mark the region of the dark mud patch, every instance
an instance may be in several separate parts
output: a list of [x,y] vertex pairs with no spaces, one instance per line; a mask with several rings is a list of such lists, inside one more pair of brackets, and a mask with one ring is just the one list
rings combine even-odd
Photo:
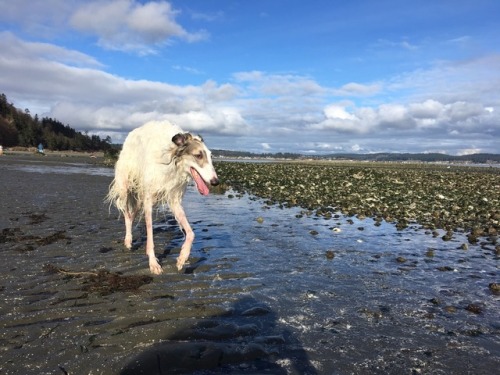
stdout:
[[87,292],[93,292],[103,296],[109,295],[118,292],[137,292],[139,288],[153,281],[153,277],[146,275],[124,275],[106,270],[100,270],[96,272],[88,271],[83,271],[79,272],[69,271],[51,264],[44,265],[44,270],[50,274],[59,274],[66,278],[78,278],[82,279],[82,283],[81,290]]
[[39,246],[49,245],[55,242],[62,240],[70,240],[70,237],[66,236],[66,231],[57,231],[47,236],[38,236],[26,234],[19,228],[4,228],[0,234],[0,243],[15,243],[21,245],[15,247],[15,250],[22,252],[26,252],[35,250]]
[[49,218],[44,214],[46,213],[28,213],[30,221],[29,225],[32,225],[39,224],[47,220]]

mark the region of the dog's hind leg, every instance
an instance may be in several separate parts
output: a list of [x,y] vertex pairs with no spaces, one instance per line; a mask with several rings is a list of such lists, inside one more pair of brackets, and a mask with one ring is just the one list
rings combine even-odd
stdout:
[[132,245],[132,227],[133,223],[137,210],[137,209],[134,204],[130,201],[130,198],[134,199],[134,203],[135,203],[135,198],[129,196],[126,206],[126,210],[124,211],[124,215],[126,232],[124,242],[125,247],[129,249],[131,249]]
[[123,213],[125,222],[125,232],[124,245],[127,249],[131,249],[132,245],[132,227],[133,223],[137,210],[137,198],[133,192],[129,191],[129,186],[128,182],[124,179],[115,179],[115,188],[117,192],[116,204],[119,210]]
[[188,221],[182,206],[178,205],[171,208],[176,219],[185,233],[185,241],[182,246],[180,253],[177,259],[177,269],[180,271],[189,257],[191,250],[192,245],[195,236],[193,231]]
[[153,274],[157,274],[157,275],[162,273],[162,268],[159,263],[155,255],[154,246],[153,236],[152,215],[152,209],[153,205],[151,196],[147,196],[144,200],[144,210],[146,229],[147,234],[146,249],[146,253],[148,257],[150,270]]

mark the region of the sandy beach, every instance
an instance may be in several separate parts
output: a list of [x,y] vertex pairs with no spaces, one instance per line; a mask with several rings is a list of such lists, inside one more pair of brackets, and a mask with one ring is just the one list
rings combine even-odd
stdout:
[[112,169],[100,166],[99,159],[86,156],[60,157],[23,154],[0,156],[0,264],[2,276],[0,284],[0,374],[172,374],[179,373],[218,374],[493,374],[500,366],[499,296],[489,285],[498,282],[498,258],[493,248],[476,246],[464,251],[458,247],[468,240],[458,234],[450,241],[442,241],[410,226],[401,232],[386,222],[375,226],[371,220],[339,217],[335,221],[299,215],[299,208],[270,207],[254,197],[232,192],[201,197],[189,186],[184,205],[197,237],[187,267],[179,273],[174,262],[184,237],[168,212],[158,211],[155,223],[156,250],[165,272],[159,276],[150,275],[145,254],[142,222],[134,228],[135,243],[131,252],[123,248],[124,225],[116,210],[103,202],[112,178]]

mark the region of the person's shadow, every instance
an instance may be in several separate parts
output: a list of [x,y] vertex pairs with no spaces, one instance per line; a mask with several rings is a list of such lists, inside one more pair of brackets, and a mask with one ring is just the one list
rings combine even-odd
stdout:
[[318,374],[300,343],[289,331],[278,327],[276,313],[251,297],[244,297],[237,301],[229,314],[200,320],[189,326],[182,328],[165,338],[165,341],[149,348],[130,360],[121,370],[120,375],[145,374],[151,375],[170,374],[292,374]]

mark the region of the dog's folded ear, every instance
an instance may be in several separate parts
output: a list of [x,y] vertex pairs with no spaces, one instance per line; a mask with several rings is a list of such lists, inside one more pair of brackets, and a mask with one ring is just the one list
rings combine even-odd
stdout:
[[192,135],[189,133],[178,133],[172,138],[172,142],[174,143],[178,146],[182,146],[186,144],[186,142],[192,139]]

